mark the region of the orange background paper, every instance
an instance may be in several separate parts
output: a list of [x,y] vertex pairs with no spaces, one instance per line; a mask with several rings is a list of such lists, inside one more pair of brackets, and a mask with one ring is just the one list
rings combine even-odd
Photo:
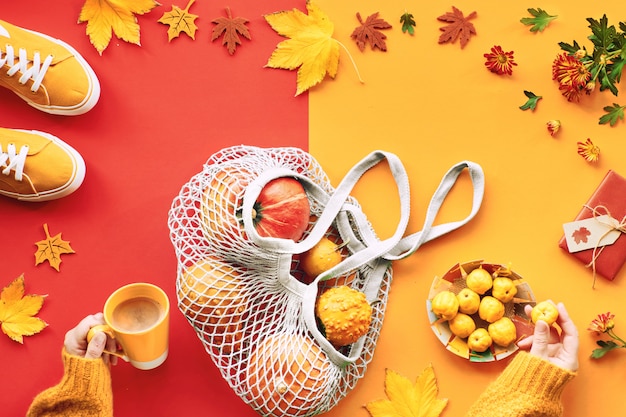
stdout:
[[[584,329],[597,314],[610,311],[616,314],[617,331],[626,335],[625,268],[612,283],[600,277],[592,290],[590,272],[557,247],[562,223],[571,221],[610,168],[626,176],[626,125],[622,120],[614,127],[597,125],[603,106],[623,102],[623,97],[597,92],[578,103],[567,103],[550,76],[559,41],[587,43],[587,17],[599,18],[605,12],[613,25],[623,18],[621,2],[588,3],[551,1],[539,6],[558,17],[543,33],[532,33],[518,21],[536,4],[506,5],[493,1],[458,1],[454,5],[465,13],[478,12],[474,24],[478,32],[462,50],[458,43],[438,45],[439,15],[451,10],[452,4],[390,1],[372,2],[318,0],[318,4],[335,25],[334,37],[349,49],[365,82],[360,84],[344,49],[337,76],[295,98],[295,72],[262,68],[281,38],[262,19],[263,14],[295,7],[305,11],[304,1],[242,1],[229,4],[197,0],[190,12],[200,15],[195,42],[184,35],[168,44],[165,26],[155,21],[173,5],[170,0],[140,18],[141,47],[113,39],[101,57],[90,45],[83,26],[76,22],[83,0],[37,1],[4,5],[1,19],[64,39],[78,49],[93,66],[104,88],[100,102],[89,114],[70,118],[47,115],[31,109],[8,91],[0,91],[1,127],[39,129],[61,137],[82,152],[87,164],[87,177],[81,189],[60,201],[32,205],[5,199],[0,200],[2,287],[24,272],[27,293],[49,294],[39,316],[51,325],[19,345],[5,337],[0,337],[1,399],[3,415],[23,415],[33,395],[58,381],[61,375],[60,351],[64,333],[85,315],[97,311],[114,289],[128,282],[146,280],[164,287],[174,303],[175,259],[166,224],[168,206],[181,187],[214,151],[229,145],[298,146],[311,151],[336,185],[351,166],[372,150],[381,149],[399,154],[411,178],[412,208],[409,233],[420,230],[426,206],[442,175],[457,161],[473,160],[485,169],[486,193],[480,213],[468,226],[426,245],[407,259],[395,263],[387,313],[375,355],[363,380],[328,416],[368,417],[364,403],[384,397],[384,369],[392,369],[413,380],[431,362],[438,380],[440,397],[451,399],[442,416],[460,416],[506,363],[473,364],[446,351],[430,330],[424,304],[431,281],[455,263],[475,259],[511,264],[533,288],[536,298],[564,301],[580,331],[580,375],[564,390],[565,417],[625,413],[626,407],[618,401],[626,378],[626,355],[618,350],[600,361],[588,359],[596,338]],[[230,391],[182,315],[172,310],[170,358],[159,368],[145,373],[122,363],[112,370],[116,416],[224,415],[253,416],[257,414]],[[367,174],[354,192],[381,238],[395,230],[398,204],[387,172],[381,167]],[[210,37],[211,19],[222,15],[227,4],[235,15],[249,18],[252,41],[243,40],[234,57]],[[376,12],[394,26],[386,31],[388,51],[359,50],[349,36],[357,23],[356,11],[364,17]],[[60,274],[45,265],[34,266],[34,242],[43,239],[43,222],[71,243],[77,254],[64,255]],[[462,219],[469,211],[469,181],[463,176],[445,204],[438,222]],[[485,69],[483,56],[494,44],[515,52],[516,66],[512,77],[494,75]],[[598,164],[588,164],[576,152],[576,143],[589,137],[603,150]],[[414,37],[400,32],[399,16],[407,9],[418,21]],[[543,96],[535,111],[520,111],[525,89]],[[559,118],[564,126],[556,137],[549,136],[544,123]]]
[[[358,386],[329,416],[369,417],[363,404],[384,397],[384,369],[392,369],[413,380],[432,362],[439,385],[439,396],[450,400],[442,416],[462,416],[485,386],[500,373],[505,363],[473,364],[445,350],[431,331],[424,306],[432,280],[458,262],[483,259],[489,262],[509,264],[528,282],[537,298],[565,302],[580,332],[580,375],[564,390],[565,417],[626,413],[626,407],[619,399],[626,380],[626,352],[616,351],[599,361],[588,359],[597,339],[585,330],[598,313],[615,312],[618,334],[626,335],[626,310],[623,301],[626,284],[626,266],[612,283],[599,277],[594,291],[591,287],[591,272],[558,248],[563,223],[571,221],[610,168],[626,176],[626,124],[622,121],[612,128],[597,123],[604,106],[614,103],[626,104],[622,91],[617,98],[606,92],[583,98],[579,104],[566,102],[551,79],[551,64],[560,51],[557,43],[577,41],[589,47],[586,17],[600,18],[604,12],[612,25],[625,18],[620,1],[598,3],[557,1],[532,3],[486,1],[426,2],[373,2],[318,0],[318,4],[335,24],[335,38],[348,47],[366,84],[360,85],[348,58],[343,52],[336,80],[309,92],[310,151],[327,170],[333,180],[338,181],[350,165],[375,148],[398,153],[406,166],[411,182],[412,219],[408,232],[420,231],[427,204],[442,175],[456,162],[469,159],[482,165],[486,175],[486,192],[479,215],[467,226],[422,247],[408,259],[396,262],[385,321],[371,367]],[[385,170],[365,178],[355,194],[381,237],[390,236],[397,221],[397,205]],[[364,17],[376,12],[395,27],[386,31],[388,52],[366,49],[362,54],[350,38],[357,10]],[[478,12],[473,22],[477,33],[462,50],[458,43],[438,45],[440,23],[435,18],[451,10],[452,4],[466,14]],[[485,69],[483,56],[494,44],[514,53],[516,66],[511,77],[494,75]],[[461,219],[469,213],[470,189],[468,181],[458,183],[441,213],[441,222]],[[527,7],[539,7],[558,17],[544,32],[534,34],[518,20],[529,15]],[[602,149],[599,164],[591,165],[576,153],[576,142],[590,138]],[[405,9],[414,14],[417,25],[414,37],[402,33],[399,18]],[[518,109],[526,100],[524,89],[543,96],[534,112]],[[550,137],[545,124],[549,119],[560,119],[564,128],[556,137]]]

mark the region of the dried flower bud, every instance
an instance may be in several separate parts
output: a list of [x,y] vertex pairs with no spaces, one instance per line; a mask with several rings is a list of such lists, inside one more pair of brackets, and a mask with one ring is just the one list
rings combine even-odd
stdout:
[[590,81],[585,84],[585,91],[587,95],[591,94],[595,89],[596,85],[595,81]]
[[561,122],[558,120],[551,120],[546,123],[547,127],[548,130],[551,136],[552,136],[556,135],[559,130],[561,126]]
[[576,59],[580,59],[584,58],[587,54],[586,50],[582,49],[580,49],[575,52],[574,56]]

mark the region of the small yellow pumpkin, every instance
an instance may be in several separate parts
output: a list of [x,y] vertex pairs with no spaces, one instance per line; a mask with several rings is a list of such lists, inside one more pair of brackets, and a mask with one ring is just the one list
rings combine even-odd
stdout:
[[333,345],[338,347],[348,345],[355,342],[362,336],[368,332],[372,319],[372,309],[366,298],[365,293],[344,285],[343,285],[341,286],[333,287],[322,293],[318,298],[316,305],[316,314],[324,328],[326,337]]

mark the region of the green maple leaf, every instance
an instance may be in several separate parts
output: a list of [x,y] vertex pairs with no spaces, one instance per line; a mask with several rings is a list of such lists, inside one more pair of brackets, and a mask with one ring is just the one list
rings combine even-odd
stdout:
[[416,23],[414,19],[412,14],[406,12],[401,16],[400,21],[402,24],[402,32],[404,33],[408,32],[411,35],[415,34],[414,33],[414,29],[416,25]]
[[528,26],[533,25],[530,29],[531,32],[543,32],[545,28],[549,25],[551,21],[559,17],[555,15],[550,15],[544,10],[540,8],[535,9],[533,8],[529,8],[528,11],[533,17],[532,18],[526,17],[521,19],[520,22]]
[[607,113],[601,116],[599,120],[599,124],[605,124],[609,123],[612,127],[617,123],[619,119],[624,119],[624,110],[626,109],[626,105],[622,106],[616,103],[613,103],[613,106],[607,106],[602,109]]
[[521,110],[525,110],[529,109],[534,110],[536,107],[539,100],[542,99],[542,96],[538,96],[536,95],[532,92],[525,90],[524,89],[524,93],[528,99],[520,108]]

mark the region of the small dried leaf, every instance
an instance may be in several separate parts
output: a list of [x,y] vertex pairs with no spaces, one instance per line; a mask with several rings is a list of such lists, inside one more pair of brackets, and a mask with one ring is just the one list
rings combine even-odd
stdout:
[[384,20],[379,18],[379,13],[378,12],[368,16],[364,23],[359,12],[357,12],[356,16],[360,24],[352,33],[351,37],[356,40],[357,45],[362,52],[363,52],[368,41],[371,43],[371,49],[375,49],[377,47],[383,51],[387,50],[385,39],[386,39],[386,35],[380,30],[388,29],[393,26]]
[[195,40],[195,34],[197,27],[195,24],[195,20],[199,16],[189,13],[189,9],[196,0],[189,0],[189,1],[185,9],[183,10],[173,4],[171,12],[165,12],[157,22],[169,25],[168,32],[168,42],[179,36],[182,31]]
[[38,249],[35,254],[36,261],[35,265],[48,261],[51,266],[56,270],[59,271],[59,267],[61,262],[61,255],[75,253],[71,247],[69,241],[64,241],[61,237],[61,233],[51,237],[48,230],[48,225],[44,223],[43,227],[46,235],[46,239],[36,242]]
[[240,17],[233,18],[230,9],[226,8],[227,17],[220,17],[211,22],[217,25],[213,28],[211,42],[223,35],[223,39],[222,44],[227,46],[228,51],[231,56],[235,53],[237,45],[241,45],[239,34],[249,40],[252,38],[246,25],[249,21],[247,19]]
[[471,36],[476,34],[476,30],[473,24],[468,20],[475,18],[478,14],[474,11],[466,17],[464,15],[460,10],[453,6],[453,11],[438,17],[437,20],[448,23],[447,25],[440,28],[443,33],[440,36],[438,42],[441,44],[451,42],[449,43],[454,43],[458,37],[460,40],[460,45],[463,49],[469,41]]
[[25,291],[24,276],[22,274],[3,289],[0,295],[0,319],[2,331],[10,338],[19,343],[23,343],[23,337],[33,335],[38,333],[46,327],[47,323],[38,317],[34,317],[40,310],[43,305],[45,296],[41,295],[24,295]]

